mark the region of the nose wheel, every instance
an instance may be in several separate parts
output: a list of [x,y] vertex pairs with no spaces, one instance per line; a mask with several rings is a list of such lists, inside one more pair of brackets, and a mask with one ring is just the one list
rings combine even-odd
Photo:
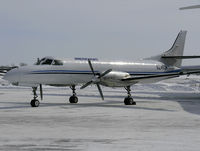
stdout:
[[69,87],[72,89],[73,95],[69,98],[69,102],[72,103],[78,103],[78,97],[76,95],[75,89],[76,91],[75,86],[74,84],[73,86]]
[[124,104],[127,105],[136,105],[136,103],[131,96],[130,90],[131,92],[130,86],[128,86],[124,88],[128,91],[127,92],[128,96],[124,99]]
[[37,96],[36,90],[37,92],[37,87],[33,87],[33,92],[34,98],[31,100],[30,105],[33,107],[39,107],[40,103],[38,99],[37,101],[38,94]]

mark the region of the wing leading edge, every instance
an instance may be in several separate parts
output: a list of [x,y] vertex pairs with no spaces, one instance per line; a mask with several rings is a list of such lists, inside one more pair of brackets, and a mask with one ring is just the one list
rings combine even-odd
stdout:
[[183,75],[196,74],[200,73],[200,69],[196,70],[191,70],[187,69],[189,70],[180,70],[179,72],[173,73],[165,73],[153,75],[143,76],[130,77],[130,78],[121,79],[121,81],[133,83],[133,84],[138,83],[142,83],[144,81],[149,80],[164,79],[173,78],[178,77]]

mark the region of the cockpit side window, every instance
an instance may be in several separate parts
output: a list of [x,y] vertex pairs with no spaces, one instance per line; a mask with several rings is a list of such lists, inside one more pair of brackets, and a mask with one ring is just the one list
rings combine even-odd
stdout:
[[41,61],[38,57],[36,64],[35,62],[35,65],[41,65],[41,63],[45,61],[45,58],[42,58]]
[[44,61],[45,61],[46,58],[42,58],[40,61],[40,63]]
[[41,62],[41,65],[51,65],[51,64],[53,60],[51,59],[47,59],[43,62]]

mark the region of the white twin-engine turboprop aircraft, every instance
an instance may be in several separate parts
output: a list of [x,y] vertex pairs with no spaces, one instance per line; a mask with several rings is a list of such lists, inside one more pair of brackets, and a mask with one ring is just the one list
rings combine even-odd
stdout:
[[195,58],[199,58],[200,56],[183,56],[184,45],[185,43],[186,31],[180,31],[172,47],[167,51],[159,55],[149,58],[147,58],[139,62],[102,62],[95,59],[89,58],[86,59],[82,58],[76,59],[72,61],[63,61],[51,58],[52,57],[46,57],[38,61],[35,65],[31,66],[20,67],[7,72],[4,78],[14,85],[21,86],[29,86],[33,88],[34,99],[30,103],[32,107],[38,107],[40,103],[37,99],[36,91],[38,86],[40,89],[40,95],[42,100],[43,96],[42,85],[59,86],[68,86],[72,89],[73,95],[69,99],[69,103],[77,103],[78,101],[75,90],[75,86],[82,85],[81,90],[92,84],[96,85],[102,99],[104,98],[100,85],[111,87],[123,87],[126,89],[128,96],[124,100],[124,105],[135,105],[136,103],[132,98],[130,93],[131,89],[131,85],[139,83],[151,83],[160,81],[165,79],[177,77],[181,75],[188,74],[196,73],[200,71],[195,70],[189,71],[191,70],[184,71],[180,69],[181,65],[182,59]]

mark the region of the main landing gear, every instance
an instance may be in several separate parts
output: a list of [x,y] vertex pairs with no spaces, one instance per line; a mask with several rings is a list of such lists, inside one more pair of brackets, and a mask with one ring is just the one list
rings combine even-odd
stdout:
[[128,96],[124,99],[124,104],[127,105],[136,105],[136,103],[131,96],[130,90],[131,92],[130,86],[128,86],[124,88],[128,91],[127,92]]
[[[127,105],[136,105],[136,103],[131,96],[130,90],[131,92],[130,86],[128,86],[124,88],[128,91],[127,92],[128,96],[124,99],[124,104]],[[34,96],[30,103],[32,107],[39,107],[40,103],[38,99],[37,98],[38,96],[36,92],[37,91],[37,87],[33,87],[32,90],[33,88],[33,94]],[[78,103],[78,97],[76,96],[76,92],[75,85],[70,86],[71,89],[73,94],[69,99],[69,102],[74,104],[77,103]],[[41,93],[41,97],[42,99],[42,95]]]
[[37,101],[38,94],[37,96],[36,90],[37,92],[37,87],[33,87],[32,90],[33,88],[33,94],[34,96],[33,101],[32,99],[30,103],[32,107],[38,107],[40,103],[38,99]]
[[75,89],[76,91],[75,86],[76,85],[70,86],[71,90],[72,88],[73,95],[69,98],[69,102],[72,103],[78,103],[78,97],[76,95]]

